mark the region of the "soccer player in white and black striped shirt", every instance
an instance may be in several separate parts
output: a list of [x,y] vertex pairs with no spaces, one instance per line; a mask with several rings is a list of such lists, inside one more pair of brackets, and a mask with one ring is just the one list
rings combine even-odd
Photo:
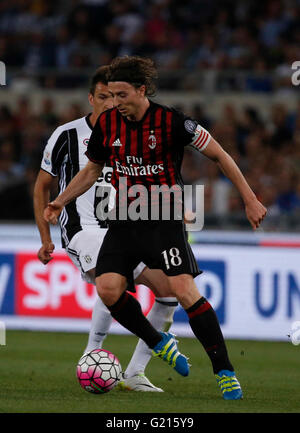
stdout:
[[[52,134],[45,148],[39,174],[35,185],[34,198],[35,217],[41,237],[42,245],[38,253],[38,257],[42,263],[46,264],[52,259],[51,254],[54,249],[48,224],[43,218],[43,212],[48,203],[51,188],[57,176],[60,192],[63,192],[71,180],[86,164],[88,160],[85,154],[92,129],[99,115],[106,110],[112,108],[112,99],[107,88],[106,75],[106,67],[100,67],[92,80],[89,95],[89,101],[93,108],[92,114],[59,126]],[[81,272],[84,280],[91,283],[95,283],[95,268],[99,250],[107,230],[107,223],[96,218],[101,212],[102,199],[109,197],[109,207],[114,207],[115,191],[111,184],[112,167],[105,167],[101,176],[89,190],[66,206],[60,217],[61,239],[62,245],[73,262]],[[168,283],[161,270],[150,270],[141,262],[134,271],[135,283],[150,286],[157,299],[147,317],[158,331],[169,327],[172,322],[175,309],[178,304],[176,298],[170,296]],[[162,392],[160,388],[154,386],[144,375],[145,368],[151,357],[151,352],[142,340],[140,341],[126,370],[123,382],[127,389],[142,391]],[[96,303],[93,311],[88,343],[85,352],[101,347],[112,320],[111,314],[99,298]]]

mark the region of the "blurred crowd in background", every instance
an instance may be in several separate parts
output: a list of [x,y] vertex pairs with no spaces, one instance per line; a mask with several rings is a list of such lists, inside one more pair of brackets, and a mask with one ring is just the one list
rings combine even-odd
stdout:
[[[43,87],[64,87],[81,84],[58,75],[52,76],[49,71],[90,70],[107,63],[117,55],[133,54],[150,56],[157,62],[160,72],[167,71],[167,77],[180,70],[188,71],[184,80],[166,80],[174,90],[178,88],[192,90],[193,79],[188,80],[188,74],[198,71],[253,71],[246,81],[247,91],[272,92],[279,89],[291,89],[291,63],[300,58],[300,1],[294,0],[287,1],[274,0],[257,2],[246,0],[239,2],[233,1],[189,0],[188,4],[183,0],[71,0],[62,2],[41,0],[2,0],[0,4],[0,58],[5,64],[30,77],[46,68],[46,72],[38,83]],[[300,106],[291,112],[283,103],[274,103],[264,120],[260,111],[250,106],[240,111],[232,104],[225,105],[221,114],[215,118],[208,116],[205,106],[177,107],[200,122],[230,154],[242,170],[255,193],[268,209],[267,228],[274,230],[298,230],[300,226]],[[50,135],[58,125],[86,115],[81,105],[74,103],[65,108],[63,115],[59,115],[55,100],[45,96],[40,108],[33,107],[29,96],[20,96],[15,110],[0,101],[0,219],[5,220],[33,220],[32,198],[34,184],[40,164],[43,149]],[[205,183],[205,218],[207,227],[250,227],[244,216],[244,206],[237,192],[221,173],[217,165],[191,150],[186,149],[182,172],[185,183]],[[8,76],[8,90],[11,83]]]
[[[285,216],[295,216],[295,224],[299,226],[300,217],[300,107],[294,112],[288,112],[283,104],[278,103],[273,105],[267,121],[261,119],[260,113],[251,107],[237,111],[233,105],[228,104],[224,106],[222,114],[216,118],[208,118],[204,108],[199,105],[194,106],[192,110],[187,110],[182,106],[177,107],[190,115],[211,132],[213,136],[234,159],[241,169],[255,193],[268,208],[268,214],[273,222],[272,229],[278,229]],[[40,164],[44,147],[50,135],[58,125],[86,115],[79,104],[67,106],[63,116],[58,116],[55,101],[45,97],[38,114],[34,113],[29,99],[23,97],[17,102],[18,109],[14,111],[4,105],[0,106],[0,187],[1,219],[33,219],[32,201],[33,187]],[[230,222],[235,216],[241,227],[248,226],[244,216],[244,207],[237,191],[222,174],[216,164],[187,147],[183,163],[182,174],[186,184],[205,184],[205,207],[206,223],[218,226],[228,218]]]
[[[71,70],[93,69],[100,64],[108,64],[114,56],[132,54],[151,56],[162,71],[168,71],[167,79],[161,81],[161,85],[173,88],[196,88],[200,81],[193,77],[193,73],[211,70],[223,72],[227,70],[253,72],[245,77],[242,90],[269,92],[290,85],[290,66],[293,60],[300,58],[300,0],[266,0],[262,1],[244,0],[239,2],[235,0],[54,0],[1,0],[0,5],[0,59],[26,76],[32,76],[36,73],[40,84],[46,87],[61,86],[78,86],[84,82],[84,76],[69,75]],[[239,80],[223,77],[218,84],[219,89],[239,86]],[[176,72],[188,70],[184,80],[176,80]],[[39,75],[44,68],[56,68],[53,77],[49,72]],[[170,80],[171,72],[175,78]]]

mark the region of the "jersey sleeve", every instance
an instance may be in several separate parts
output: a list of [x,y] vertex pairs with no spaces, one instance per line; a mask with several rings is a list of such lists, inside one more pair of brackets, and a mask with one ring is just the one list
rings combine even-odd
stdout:
[[101,128],[100,122],[98,118],[91,134],[88,145],[87,150],[85,153],[89,160],[95,163],[101,164],[107,161],[110,155],[110,149],[104,146],[104,140],[105,138]]
[[41,164],[41,169],[47,172],[53,176],[57,176],[60,168],[65,157],[68,152],[68,138],[67,131],[62,129],[61,127],[58,127],[53,133],[49,139],[45,147]]
[[175,123],[176,125],[176,133],[177,141],[180,140],[180,146],[190,146],[201,152],[206,148],[211,138],[211,134],[196,121],[180,112],[176,111],[175,117],[176,119]]

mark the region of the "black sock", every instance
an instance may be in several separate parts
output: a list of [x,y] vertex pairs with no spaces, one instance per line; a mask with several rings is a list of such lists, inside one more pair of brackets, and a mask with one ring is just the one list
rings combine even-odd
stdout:
[[136,335],[140,338],[151,348],[152,348],[162,339],[161,335],[150,323],[143,314],[139,302],[135,298],[125,291],[121,296],[117,302],[111,306],[107,306],[111,313],[112,317],[116,319],[120,324]]
[[213,370],[215,374],[224,369],[234,371],[233,367],[229,360],[225,343],[218,319],[215,312],[209,302],[202,296],[196,303],[186,310],[189,317],[189,323],[197,339],[201,342],[211,361],[212,362]]

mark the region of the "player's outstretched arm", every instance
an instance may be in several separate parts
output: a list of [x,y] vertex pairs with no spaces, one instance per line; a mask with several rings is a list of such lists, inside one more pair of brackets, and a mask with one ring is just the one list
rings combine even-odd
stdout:
[[38,257],[41,262],[46,265],[49,261],[53,259],[51,255],[55,248],[51,238],[49,223],[44,220],[43,214],[44,210],[49,202],[50,192],[52,186],[54,182],[54,178],[50,174],[43,170],[40,170],[35,183],[33,200],[34,204],[34,211],[35,219],[40,235],[42,245],[37,254]]
[[201,152],[207,157],[217,163],[217,164],[226,177],[233,183],[240,193],[245,205],[245,211],[248,219],[251,225],[254,230],[259,227],[264,217],[266,216],[267,210],[263,205],[256,197],[237,165],[229,154],[212,138],[211,138],[206,148]]
[[101,174],[104,164],[99,164],[89,161],[88,161],[87,165],[80,171],[77,174],[72,180],[67,187],[55,200],[48,204],[44,212],[44,217],[46,221],[52,224],[57,224],[58,218],[64,206],[87,191],[96,181]]

